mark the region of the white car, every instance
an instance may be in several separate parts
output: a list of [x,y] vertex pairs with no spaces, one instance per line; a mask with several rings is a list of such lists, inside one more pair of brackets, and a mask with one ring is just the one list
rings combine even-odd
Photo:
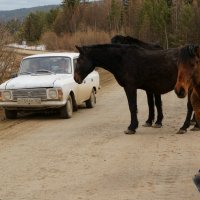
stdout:
[[6,118],[12,119],[16,118],[19,111],[24,111],[29,110],[34,111],[39,110],[58,109],[61,118],[71,118],[73,111],[77,110],[78,105],[86,102],[86,107],[91,108],[96,104],[96,94],[99,88],[99,74],[95,71],[91,72],[85,79],[82,84],[77,84],[74,80],[74,71],[79,53],[45,53],[47,54],[34,55],[26,57],[22,60],[19,71],[15,78],[9,80],[0,85],[0,106],[4,109]]

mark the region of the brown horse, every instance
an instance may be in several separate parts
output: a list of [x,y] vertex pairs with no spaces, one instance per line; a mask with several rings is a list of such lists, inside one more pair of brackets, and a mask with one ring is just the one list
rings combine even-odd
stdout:
[[188,45],[180,49],[179,59],[178,60],[178,74],[177,81],[175,87],[175,92],[179,98],[184,98],[190,91],[191,93],[191,101],[193,109],[194,110],[197,123],[200,125],[200,47],[195,45]]

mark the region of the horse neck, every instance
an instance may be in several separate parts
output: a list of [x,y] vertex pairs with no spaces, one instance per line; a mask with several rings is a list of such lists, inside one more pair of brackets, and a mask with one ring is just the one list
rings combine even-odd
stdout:
[[200,88],[200,66],[198,66],[198,67],[193,73],[192,79],[192,83],[193,87],[197,87]]
[[110,72],[115,75],[117,72],[116,68],[117,69],[119,68],[121,61],[121,56],[119,56],[118,52],[113,51],[106,49],[95,49],[89,52],[89,56],[92,61],[93,65],[96,67],[100,67]]
[[93,49],[95,50],[90,51],[89,55],[88,55],[93,64],[94,67],[100,67],[108,71],[113,74],[118,83],[123,87],[124,86],[124,82],[122,77],[123,71],[122,54],[119,53],[120,50],[118,49]]
[[200,99],[200,85],[193,85],[192,87],[193,91],[192,89],[193,93],[197,93],[196,94]]
[[199,63],[198,63],[193,72],[191,83],[191,88],[193,88],[193,92],[195,92],[199,97],[200,99],[200,67]]

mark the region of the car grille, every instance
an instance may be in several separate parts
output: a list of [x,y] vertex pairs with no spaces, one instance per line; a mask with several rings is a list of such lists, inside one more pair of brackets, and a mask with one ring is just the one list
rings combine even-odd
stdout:
[[47,99],[46,88],[42,88],[38,89],[27,89],[13,90],[12,92],[13,96],[13,100],[16,101],[17,101],[17,98],[41,98],[41,100],[45,100]]

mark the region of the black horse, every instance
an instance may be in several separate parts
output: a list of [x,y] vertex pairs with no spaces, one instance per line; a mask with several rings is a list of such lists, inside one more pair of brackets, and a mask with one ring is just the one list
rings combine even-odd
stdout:
[[[152,127],[158,128],[162,127],[163,113],[162,108],[162,104],[161,95],[152,93],[146,91],[147,96],[147,100],[148,104],[149,112],[148,118],[143,126],[147,127],[151,127],[153,123],[155,117],[155,113],[154,108],[156,105],[157,111],[157,119],[154,126]],[[116,35],[111,39],[111,43],[114,44],[132,44],[137,45],[146,49],[157,50],[161,50],[163,49],[160,45],[152,43],[146,43],[142,41],[132,37],[128,36]]]
[[137,110],[137,89],[142,89],[150,93],[158,94],[163,94],[173,90],[176,83],[177,75],[178,71],[177,66],[177,60],[179,52],[178,48],[163,50],[152,50],[143,48],[136,45],[105,44],[103,45],[95,45],[89,46],[77,47],[80,53],[75,70],[74,78],[77,83],[81,83],[88,74],[93,71],[96,66],[101,67],[109,71],[113,74],[117,81],[124,89],[128,99],[129,107],[131,114],[131,122],[128,128],[125,132],[127,134],[134,134],[137,127],[138,127]]

